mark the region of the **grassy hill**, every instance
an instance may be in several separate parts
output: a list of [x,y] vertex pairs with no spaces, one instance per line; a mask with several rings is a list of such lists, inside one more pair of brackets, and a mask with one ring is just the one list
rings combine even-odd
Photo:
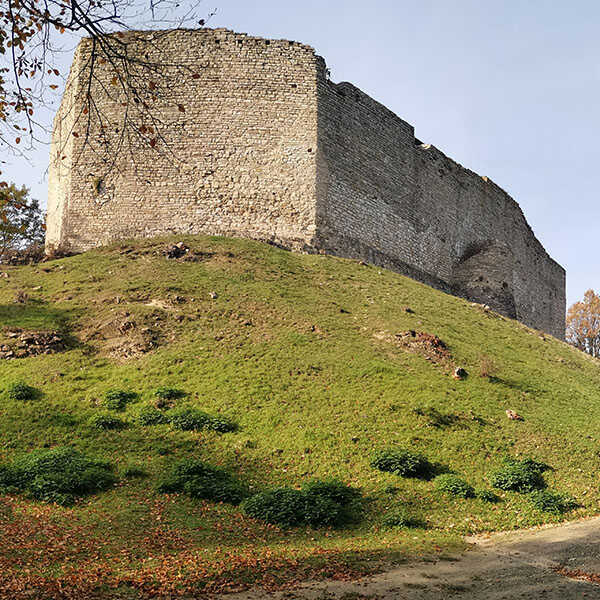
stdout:
[[[0,279],[0,344],[10,344],[25,331],[59,330],[68,347],[60,352],[0,362],[0,464],[36,449],[69,446],[111,462],[120,480],[114,487],[66,507],[35,501],[20,494],[0,495],[0,595],[18,599],[38,589],[51,598],[139,598],[159,594],[236,589],[255,582],[270,586],[304,577],[327,576],[341,577],[374,569],[387,561],[441,554],[463,547],[462,534],[514,528],[598,513],[600,494],[597,475],[600,458],[600,363],[558,341],[494,313],[382,269],[332,257],[298,255],[250,241],[197,237],[126,243],[30,267],[4,267]],[[362,523],[341,529],[281,528],[248,518],[240,508],[156,491],[157,483],[177,460],[192,457],[226,468],[256,491],[283,485],[298,487],[309,479],[333,476],[362,489],[366,510]],[[438,491],[434,482],[382,473],[369,466],[374,450],[389,448],[411,448],[477,487],[489,488],[489,475],[507,456],[535,458],[553,467],[544,475],[551,489],[574,496],[581,507],[563,516],[536,510],[527,495],[500,491],[500,502],[456,498]],[[189,393],[184,402],[233,420],[240,428],[230,433],[180,431],[167,424],[141,426],[134,418],[139,405],[153,401],[155,390],[166,385]],[[102,398],[111,388],[137,392],[140,398],[117,415],[129,424],[122,430],[99,430],[89,423],[102,409]],[[428,526],[414,529],[386,527],[385,516],[401,506]],[[37,399],[13,401],[6,390],[17,380],[38,389]],[[181,239],[192,249],[185,257],[171,260],[162,254],[166,246]],[[455,367],[465,368],[469,377],[459,381],[451,377]],[[505,410],[515,410],[524,420],[508,420]],[[133,477],[139,469],[148,477]]]

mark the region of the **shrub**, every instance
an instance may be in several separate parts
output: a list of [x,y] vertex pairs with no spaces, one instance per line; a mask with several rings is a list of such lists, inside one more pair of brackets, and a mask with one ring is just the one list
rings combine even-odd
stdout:
[[138,423],[143,426],[149,426],[156,425],[168,422],[167,416],[157,408],[155,406],[146,404],[140,407],[135,418]]
[[357,521],[360,517],[361,510],[360,503],[361,495],[359,491],[335,480],[324,481],[314,480],[303,486],[301,490],[283,487],[257,494],[247,499],[243,505],[243,510],[248,516],[271,523],[287,527],[305,524],[313,527],[328,526],[340,526]]
[[320,526],[326,525],[339,526],[359,521],[362,510],[360,490],[349,486],[342,482],[334,479],[320,480],[315,479],[304,484],[301,490],[306,500],[306,515],[305,520],[309,525]]
[[536,490],[530,494],[530,498],[534,507],[540,511],[559,514],[572,510],[578,506],[576,501],[571,497],[561,494],[552,492],[548,490]]
[[88,457],[74,449],[67,447],[60,447],[55,449],[34,451],[17,459],[10,465],[0,465],[0,489],[23,492],[35,499],[67,506],[73,504],[75,498],[111,488],[117,480],[109,463]]
[[423,455],[404,449],[385,449],[377,452],[370,463],[372,467],[384,472],[389,472],[400,476],[407,477],[429,478],[432,474],[433,470],[433,466]]
[[124,411],[128,404],[133,402],[138,398],[138,394],[134,392],[115,389],[106,392],[103,399],[103,404],[107,409],[117,411]]
[[19,474],[13,466],[9,464],[0,464],[0,493],[10,493],[19,491]]
[[185,391],[174,388],[168,387],[159,387],[154,392],[154,396],[159,399],[166,400],[175,400],[183,398],[188,395]]
[[435,482],[436,487],[439,491],[463,498],[469,498],[474,497],[474,488],[467,482],[457,475],[449,473],[445,473],[436,477]]
[[242,507],[244,511],[248,516],[273,524],[289,527],[299,525],[305,522],[305,516],[306,502],[304,494],[301,491],[289,488],[279,488],[257,494],[247,499],[244,503]]
[[6,394],[9,400],[17,402],[24,402],[36,399],[38,395],[38,391],[34,388],[21,381],[17,381],[8,385],[6,389]]
[[547,486],[543,478],[543,472],[549,468],[547,465],[529,458],[522,460],[511,458],[505,459],[503,467],[493,473],[490,477],[490,482],[493,487],[507,491],[514,491],[522,493],[528,493],[538,489],[542,489]]
[[475,497],[481,500],[486,502],[493,503],[498,502],[500,498],[492,491],[484,488],[480,488],[475,490]]
[[222,433],[231,432],[237,430],[237,425],[226,417],[212,415],[193,407],[185,406],[168,411],[167,416],[168,420],[174,428],[184,431],[189,431],[210,430]]
[[247,487],[226,471],[194,459],[186,459],[175,464],[171,471],[158,487],[159,491],[165,493],[183,492],[194,498],[199,498],[216,502],[223,502],[237,505],[249,495]]
[[89,421],[89,425],[100,430],[121,430],[127,427],[127,423],[118,417],[109,413],[99,413],[92,416]]
[[322,497],[327,498],[342,506],[351,506],[361,499],[361,492],[356,488],[351,487],[340,481],[333,479],[321,480],[315,479],[305,483],[302,487],[302,491],[309,500],[318,497]]
[[391,511],[385,515],[383,522],[386,527],[415,528],[426,528],[426,523],[421,519],[409,514],[404,508],[400,508]]

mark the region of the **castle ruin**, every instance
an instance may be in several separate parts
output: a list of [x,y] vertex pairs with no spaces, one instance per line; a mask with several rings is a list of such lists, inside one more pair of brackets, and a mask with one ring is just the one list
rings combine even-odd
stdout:
[[[436,148],[416,140],[412,126],[349,83],[332,83],[324,61],[311,47],[291,41],[262,39],[221,29],[181,30],[164,31],[154,45],[164,56],[190,66],[195,73],[179,87],[180,101],[164,109],[169,152],[160,153],[143,145],[121,155],[110,170],[74,131],[83,101],[85,72],[91,50],[90,40],[82,41],[76,52],[63,100],[55,119],[51,153],[46,243],[49,251],[79,252],[120,239],[180,233],[246,237],[270,242],[295,250],[324,253],[362,260],[391,269],[450,293],[489,305],[499,312],[563,340],[565,317],[565,270],[550,257],[533,233],[517,203],[495,183],[459,165]],[[94,97],[105,115],[117,117],[124,107],[99,90]],[[90,120],[90,136],[98,133],[98,123]],[[185,105],[183,116],[176,108]]]

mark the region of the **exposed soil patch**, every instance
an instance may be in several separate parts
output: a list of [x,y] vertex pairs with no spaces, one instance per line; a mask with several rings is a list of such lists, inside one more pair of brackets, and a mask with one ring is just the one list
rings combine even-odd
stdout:
[[139,357],[154,350],[166,340],[163,330],[166,326],[162,309],[146,315],[133,315],[128,312],[114,314],[108,319],[102,322],[91,324],[82,333],[82,340],[87,343],[99,344],[103,353],[119,360],[126,360]]
[[134,259],[143,256],[163,256],[172,260],[177,260],[181,262],[198,262],[210,259],[214,256],[214,252],[207,252],[197,251],[191,248],[182,242],[179,242],[165,246],[161,244],[154,243],[150,243],[133,245],[123,244],[117,247],[116,252],[121,256]]
[[166,246],[162,251],[162,255],[169,259],[178,260],[188,262],[199,262],[210,258],[215,254],[211,253],[199,252],[195,251],[181,241],[180,242]]
[[442,367],[446,370],[455,368],[452,362],[452,355],[444,341],[434,334],[412,330],[408,330],[394,335],[383,332],[377,333],[374,337],[394,344],[407,351],[412,352],[421,356],[435,364]]
[[443,361],[447,361],[451,359],[451,355],[447,347],[446,343],[437,336],[426,332],[421,332],[410,330],[396,335],[396,337],[401,344],[422,355],[428,357],[437,362]]

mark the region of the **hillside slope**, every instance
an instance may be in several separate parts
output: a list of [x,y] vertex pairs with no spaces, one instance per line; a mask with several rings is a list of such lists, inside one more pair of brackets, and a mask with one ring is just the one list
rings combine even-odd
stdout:
[[[1,268],[8,277],[0,277],[0,345],[12,345],[32,331],[58,330],[67,345],[63,351],[0,362],[0,463],[35,449],[68,445],[113,463],[121,480],[112,490],[86,497],[70,508],[36,502],[17,494],[0,496],[0,588],[6,597],[27,597],[27,590],[43,590],[48,598],[114,597],[133,598],[159,594],[235,589],[254,582],[270,585],[311,575],[344,576],[374,568],[383,561],[441,553],[462,547],[461,534],[513,528],[599,513],[600,491],[597,481],[600,431],[600,364],[563,343],[477,306],[379,268],[331,257],[298,255],[252,241],[196,237],[182,239],[192,250],[180,258],[166,258],[163,250],[181,238],[126,243],[34,266]],[[300,528],[285,530],[247,518],[238,507],[157,493],[156,484],[175,461],[192,456],[229,469],[256,491],[283,484],[296,487],[311,478],[333,476],[361,488],[367,501],[362,523],[341,530]],[[581,507],[563,516],[540,512],[524,494],[502,493],[497,504],[441,494],[432,482],[382,473],[369,466],[374,450],[390,447],[412,448],[479,487],[489,487],[489,475],[507,456],[536,458],[553,467],[544,475],[551,489],[575,496]],[[170,425],[140,426],[134,419],[137,401],[119,415],[130,424],[125,430],[101,431],[89,425],[105,393],[113,388],[138,392],[141,404],[152,400],[155,389],[166,385],[190,393],[189,403],[237,422],[239,430],[225,434],[174,430]],[[384,527],[385,515],[401,505],[427,523],[427,528],[411,529]],[[40,391],[38,399],[15,403],[4,390],[20,379]],[[132,465],[148,473],[146,478],[123,475]],[[451,377],[456,366],[470,373],[464,381]],[[508,420],[505,410],[515,410],[524,420]]]

